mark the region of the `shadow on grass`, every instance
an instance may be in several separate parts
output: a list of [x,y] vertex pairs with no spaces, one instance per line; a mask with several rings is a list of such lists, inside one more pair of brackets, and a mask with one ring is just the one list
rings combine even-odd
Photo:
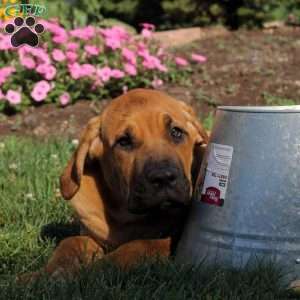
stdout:
[[222,269],[217,267],[195,267],[180,264],[170,261],[160,262],[146,261],[126,272],[122,271],[117,267],[107,263],[98,265],[88,270],[83,270],[77,279],[70,280],[51,280],[47,278],[41,278],[37,281],[29,285],[16,284],[13,279],[1,283],[1,299],[144,299],[180,299],[242,299],[247,300],[262,299],[299,299],[286,289],[281,280],[282,276],[281,270],[270,264],[260,264],[243,271]]

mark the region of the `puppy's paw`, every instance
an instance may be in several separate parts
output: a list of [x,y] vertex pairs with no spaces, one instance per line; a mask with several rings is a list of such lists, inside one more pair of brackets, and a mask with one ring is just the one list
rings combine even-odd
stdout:
[[51,274],[40,271],[28,273],[21,274],[17,276],[16,281],[17,283],[22,284],[30,284],[42,278],[46,278],[48,280],[60,281],[64,282],[69,279],[73,278],[70,273],[66,272],[63,268],[59,268],[52,272]]
[[41,277],[41,276],[40,272],[33,272],[29,273],[26,273],[18,275],[17,275],[16,279],[17,283],[22,284],[28,284],[32,283],[37,280],[37,279]]

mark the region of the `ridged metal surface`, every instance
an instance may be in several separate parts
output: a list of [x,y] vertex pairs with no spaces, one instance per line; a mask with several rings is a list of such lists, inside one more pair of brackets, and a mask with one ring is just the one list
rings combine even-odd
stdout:
[[[201,262],[207,263],[216,262],[226,266],[242,267],[253,260],[262,258],[275,260],[287,267],[291,272],[290,277],[300,277],[300,131],[300,111],[298,107],[292,109],[267,107],[263,108],[220,107],[217,112],[216,119],[211,138],[212,143],[228,145],[234,147],[225,201],[222,207],[208,204],[201,202],[199,192],[194,199],[189,218],[177,250],[177,260],[197,264]],[[203,179],[205,161],[204,161],[199,182]]]

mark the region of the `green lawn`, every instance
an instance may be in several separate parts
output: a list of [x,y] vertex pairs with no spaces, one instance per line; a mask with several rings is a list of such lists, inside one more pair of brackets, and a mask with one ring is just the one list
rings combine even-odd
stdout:
[[73,147],[70,141],[53,141],[41,143],[27,139],[13,138],[0,139],[0,299],[113,299],[203,299],[207,300],[220,299],[294,299],[280,282],[280,270],[275,266],[260,265],[246,271],[223,270],[219,268],[193,268],[176,264],[172,262],[159,263],[146,262],[127,272],[121,272],[117,267],[109,265],[100,265],[88,271],[84,269],[81,276],[78,280],[70,281],[49,281],[46,277],[31,285],[23,286],[15,283],[14,278],[17,273],[36,270],[45,263],[53,248],[53,244],[39,241],[39,234],[42,226],[51,222],[61,221],[66,222],[71,218],[71,212],[66,204],[57,193],[58,183],[58,177]]

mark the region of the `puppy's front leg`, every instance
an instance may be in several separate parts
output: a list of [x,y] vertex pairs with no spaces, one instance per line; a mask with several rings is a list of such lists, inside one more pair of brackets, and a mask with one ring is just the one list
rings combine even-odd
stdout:
[[47,264],[42,270],[37,272],[21,275],[17,278],[21,282],[25,282],[33,280],[41,276],[41,274],[46,273],[51,276],[57,277],[58,276],[71,276],[75,275],[79,271],[82,266],[88,266],[95,260],[101,259],[104,254],[103,250],[94,240],[87,236],[75,236],[64,239],[60,242]]
[[94,240],[87,236],[74,236],[61,241],[49,261],[45,269],[48,274],[63,273],[75,274],[82,266],[87,266],[91,264],[94,260],[102,258],[104,254],[103,250]]
[[135,240],[127,243],[120,246],[115,250],[105,255],[104,259],[112,262],[120,266],[121,268],[126,269],[136,264],[143,258],[151,257],[158,258],[166,258],[170,256],[171,252],[171,238],[164,239],[142,240]]

